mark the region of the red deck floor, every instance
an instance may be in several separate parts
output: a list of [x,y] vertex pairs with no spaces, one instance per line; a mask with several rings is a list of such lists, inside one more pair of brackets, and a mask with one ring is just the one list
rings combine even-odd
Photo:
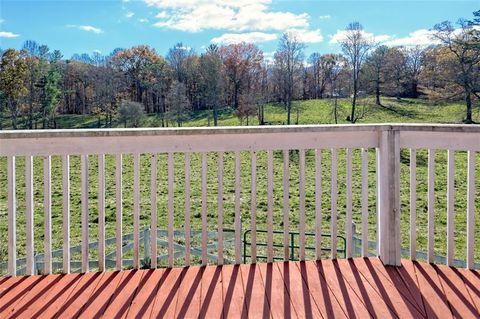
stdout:
[[480,272],[471,271],[403,260],[403,267],[384,267],[377,258],[360,259],[313,262],[293,262],[219,267],[215,266],[97,273],[0,278],[0,318],[93,318],[97,317],[112,318],[172,318],[176,317],[189,318],[238,318],[289,318],[365,318],[369,317],[384,318],[480,318]]

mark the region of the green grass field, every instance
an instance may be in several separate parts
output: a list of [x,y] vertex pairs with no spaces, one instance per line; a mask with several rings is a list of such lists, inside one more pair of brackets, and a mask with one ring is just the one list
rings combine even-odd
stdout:
[[[465,109],[462,104],[433,105],[420,100],[397,100],[384,98],[385,107],[372,106],[369,99],[359,104],[364,116],[358,123],[414,122],[421,123],[461,123]],[[436,157],[435,208],[435,254],[446,255],[446,184],[447,156],[446,151],[438,151]],[[456,152],[455,187],[456,191],[455,212],[455,228],[456,258],[464,260],[466,241],[466,152]],[[426,251],[427,213],[427,150],[419,150],[417,154],[417,179],[418,250]],[[62,245],[62,219],[61,158],[54,156],[52,160],[52,205],[53,249],[59,249]],[[332,102],[327,100],[295,101],[292,117],[295,121],[297,106],[299,110],[299,124],[333,124]],[[71,156],[71,231],[72,245],[80,244],[80,157]],[[17,158],[17,221],[18,255],[22,257],[25,253],[25,201],[24,158]],[[36,158],[34,162],[35,178],[35,248],[40,254],[43,250],[43,210],[42,159]],[[106,237],[114,237],[115,227],[115,157],[106,155]],[[225,152],[224,201],[224,223],[226,228],[233,228],[234,214],[234,154]],[[408,248],[409,210],[408,150],[401,150],[401,215],[402,245]],[[266,179],[266,152],[259,152],[257,164],[258,179],[257,212],[258,229],[266,229],[267,194]],[[133,158],[126,154],[124,161],[124,221],[124,233],[132,232],[133,188]],[[241,206],[243,230],[250,228],[250,153],[241,152],[241,181],[242,189]],[[322,154],[322,225],[324,233],[330,233],[330,152],[326,150]],[[216,153],[209,155],[208,188],[208,221],[210,230],[217,230],[217,188]],[[148,226],[150,221],[150,156],[145,154],[141,158],[141,228]],[[184,203],[183,154],[175,154],[175,229],[182,229],[184,222],[183,208]],[[199,230],[201,221],[200,210],[200,154],[194,154],[191,161],[192,169],[191,195],[192,201],[192,229]],[[293,231],[298,230],[298,152],[290,152],[290,226]],[[306,191],[307,231],[314,231],[314,151],[308,151],[306,155]],[[282,216],[282,153],[274,152],[274,221],[276,230],[283,229]],[[161,154],[158,159],[158,215],[160,228],[166,228],[167,182],[166,154]],[[90,239],[95,242],[98,234],[97,185],[97,158],[90,156]],[[375,241],[375,150],[369,150],[369,238]],[[340,234],[345,234],[345,151],[339,151],[339,179],[338,224]],[[0,237],[7,238],[6,159],[0,158]],[[353,156],[353,197],[354,221],[360,232],[360,150],[355,150]],[[61,116],[58,121],[60,128],[97,127],[97,118],[90,116]],[[280,124],[286,120],[286,112],[279,106],[269,105],[266,110],[266,121],[273,124]],[[199,113],[183,126],[204,126],[208,124],[207,113]],[[239,120],[226,111],[220,117],[220,125],[240,125]],[[347,100],[340,100],[339,118],[343,124],[349,110]],[[476,235],[477,247],[480,247],[480,204],[477,199],[476,205],[477,219]],[[0,241],[0,264],[7,260],[7,240]],[[153,115],[145,119],[144,126],[158,126],[160,119]],[[477,179],[476,198],[480,197],[480,179]],[[476,109],[474,115],[476,121],[480,121],[480,112]],[[480,173],[480,160],[478,154],[476,171]],[[476,250],[476,259],[480,261],[480,249]],[[107,253],[114,250],[114,246],[107,246]],[[227,250],[227,257],[232,257],[232,250]],[[91,259],[95,258],[96,251],[91,251]],[[281,244],[281,236],[274,239]],[[74,260],[79,260],[79,255],[73,255]],[[251,119],[250,124],[255,124],[256,119]],[[314,244],[309,238],[307,244]],[[159,254],[166,252],[159,248]],[[281,249],[276,254],[281,255]]]

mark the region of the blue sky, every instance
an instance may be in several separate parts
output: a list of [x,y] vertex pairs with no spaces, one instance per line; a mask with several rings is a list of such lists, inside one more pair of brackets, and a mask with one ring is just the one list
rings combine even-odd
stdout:
[[107,54],[117,47],[123,48],[145,43],[155,48],[162,55],[178,41],[200,53],[211,43],[230,43],[245,40],[254,41],[269,57],[276,48],[280,34],[288,30],[296,33],[307,46],[307,54],[315,51],[322,53],[339,51],[337,40],[341,38],[341,32],[349,22],[358,21],[363,24],[366,34],[388,45],[410,45],[431,43],[428,30],[436,23],[446,20],[456,21],[460,17],[471,18],[473,11],[480,9],[480,1],[380,1],[326,1],[224,0],[56,0],[50,1],[0,0],[0,47],[4,49],[9,47],[20,48],[25,40],[35,40],[54,49],[60,49],[66,58],[75,53],[91,53],[95,51]]

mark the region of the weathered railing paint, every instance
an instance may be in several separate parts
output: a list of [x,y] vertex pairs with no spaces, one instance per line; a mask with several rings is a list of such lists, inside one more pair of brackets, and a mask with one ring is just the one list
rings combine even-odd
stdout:
[[[15,157],[26,157],[25,175],[26,185],[26,274],[33,274],[33,156],[44,156],[44,240],[45,252],[44,273],[52,273],[51,240],[51,156],[62,155],[63,272],[70,272],[70,210],[69,157],[81,155],[81,205],[82,271],[87,273],[89,262],[88,204],[89,182],[88,170],[89,156],[96,155],[99,160],[98,202],[99,208],[99,269],[105,270],[105,155],[115,155],[116,243],[117,269],[122,269],[122,154],[134,154],[133,205],[134,253],[133,264],[136,269],[140,267],[139,244],[140,184],[140,154],[151,154],[151,228],[156,234],[157,178],[157,153],[166,153],[168,160],[167,188],[168,236],[168,267],[174,267],[174,153],[185,153],[185,219],[185,231],[190,234],[190,153],[201,152],[201,263],[207,265],[207,153],[217,153],[218,194],[217,201],[218,238],[219,242],[217,263],[222,264],[224,260],[223,243],[223,196],[224,152],[235,152],[234,212],[235,244],[234,251],[236,264],[241,262],[241,234],[240,205],[242,194],[240,187],[240,151],[246,151],[251,153],[251,192],[250,196],[252,244],[251,248],[252,262],[256,262],[257,249],[256,245],[257,169],[257,151],[267,151],[267,261],[273,261],[273,159],[273,151],[283,151],[283,253],[285,260],[289,259],[288,236],[290,230],[289,209],[289,150],[299,150],[299,258],[305,260],[305,150],[315,150],[315,201],[316,259],[321,258],[321,155],[323,150],[331,153],[331,257],[336,259],[338,181],[338,151],[346,148],[346,221],[347,257],[352,257],[352,150],[361,149],[361,183],[362,255],[368,256],[368,149],[377,149],[377,191],[379,256],[386,265],[400,265],[400,149],[410,149],[410,258],[416,259],[416,149],[428,149],[428,260],[433,262],[435,150],[448,150],[448,190],[447,263],[452,265],[454,253],[454,151],[468,151],[467,181],[467,267],[472,268],[474,263],[475,203],[475,154],[480,151],[480,127],[463,125],[372,125],[234,127],[199,128],[13,131],[0,131],[0,156],[7,156],[8,268],[10,275],[16,275],[16,198]],[[156,241],[152,236],[151,267],[156,267]],[[190,265],[190,252],[186,252],[184,265]],[[185,245],[189,247],[191,238],[187,234]]]

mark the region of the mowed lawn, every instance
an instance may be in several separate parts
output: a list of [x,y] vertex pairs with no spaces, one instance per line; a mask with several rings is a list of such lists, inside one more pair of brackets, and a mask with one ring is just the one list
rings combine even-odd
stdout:
[[[363,116],[358,123],[396,123],[405,122],[428,123],[460,123],[464,115],[464,106],[460,103],[436,105],[420,100],[398,100],[383,98],[385,107],[371,105],[371,99],[360,101],[359,109]],[[436,156],[435,207],[435,254],[446,255],[446,196],[447,156],[446,151],[439,151]],[[464,260],[466,247],[466,152],[456,152],[455,183],[456,194],[455,213],[456,258]],[[427,150],[419,150],[417,154],[417,218],[418,249],[426,252],[427,216]],[[298,124],[334,124],[332,101],[328,100],[295,101],[291,119],[295,122],[298,107]],[[53,249],[60,249],[62,245],[62,216],[61,159],[55,155],[52,159],[52,209]],[[76,156],[71,156],[71,235],[72,245],[80,245],[80,159]],[[41,158],[35,158],[34,164],[35,230],[35,248],[37,253],[43,253],[43,167]],[[17,158],[17,241],[19,258],[25,254],[25,167],[23,158]],[[401,150],[401,205],[402,246],[406,248],[409,244],[409,150]],[[106,237],[113,237],[115,233],[115,156],[106,155]],[[123,167],[123,180],[124,206],[123,233],[131,233],[133,226],[133,160],[131,155],[125,155]],[[225,163],[224,186],[224,228],[233,228],[234,216],[234,154],[228,152],[224,154]],[[266,166],[266,152],[259,152],[257,163],[257,228],[266,230],[267,195]],[[7,261],[7,197],[6,158],[0,158],[0,236],[6,239],[0,242],[0,264]],[[274,222],[276,230],[283,230],[283,156],[281,152],[274,152]],[[242,226],[244,230],[250,228],[250,195],[251,191],[250,168],[250,152],[241,152],[241,202]],[[201,230],[201,210],[200,155],[193,153],[191,163],[192,176],[191,187],[192,215],[191,221],[193,230]],[[306,152],[306,191],[307,231],[313,231],[315,207],[315,155],[313,149]],[[175,154],[175,229],[182,230],[184,223],[184,154]],[[98,229],[97,187],[98,181],[97,156],[90,156],[89,228],[91,241],[97,241]],[[329,150],[323,150],[322,155],[322,233],[330,234],[330,177],[331,163]],[[210,153],[208,165],[208,218],[209,230],[215,231],[217,227],[217,154]],[[167,229],[167,164],[165,153],[158,156],[158,210],[159,228]],[[144,154],[141,158],[141,227],[147,227],[150,222],[150,154]],[[291,231],[298,231],[298,152],[292,151],[290,155],[290,205],[289,216]],[[353,150],[353,216],[357,231],[361,233],[361,201],[360,150]],[[375,151],[369,149],[369,239],[376,240],[375,168]],[[345,234],[345,179],[346,175],[345,150],[340,150],[338,160],[339,173],[338,224],[340,236]],[[61,116],[58,121],[60,128],[96,127],[98,120],[92,116]],[[283,124],[287,114],[281,106],[269,105],[266,109],[266,121],[271,124]],[[208,112],[196,114],[184,126],[208,126]],[[239,125],[240,121],[226,109],[220,116],[220,125]],[[345,119],[349,112],[348,100],[339,100],[339,123],[346,123]],[[476,245],[480,248],[480,200],[476,200]],[[156,126],[161,122],[157,116],[148,116],[144,122],[144,126]],[[476,198],[480,198],[480,178],[476,180]],[[480,157],[477,153],[476,172],[480,174]],[[476,121],[480,121],[480,115],[477,107],[474,114]],[[480,249],[476,249],[476,260],[480,261]],[[231,259],[233,250],[229,248],[226,253]],[[325,238],[323,245],[326,249],[330,245]],[[107,253],[114,250],[114,246],[107,246]],[[96,256],[96,250],[90,252],[93,260]],[[309,236],[307,244],[313,245],[313,240]],[[255,119],[250,119],[249,124],[257,124]],[[159,248],[159,254],[166,253],[165,249]],[[275,254],[280,256],[283,250],[279,249]],[[183,240],[180,236],[176,241],[181,244]],[[281,236],[274,238],[280,244]],[[79,255],[74,255],[74,260],[79,260]],[[183,263],[179,258],[178,265]],[[194,244],[199,242],[196,238]]]

